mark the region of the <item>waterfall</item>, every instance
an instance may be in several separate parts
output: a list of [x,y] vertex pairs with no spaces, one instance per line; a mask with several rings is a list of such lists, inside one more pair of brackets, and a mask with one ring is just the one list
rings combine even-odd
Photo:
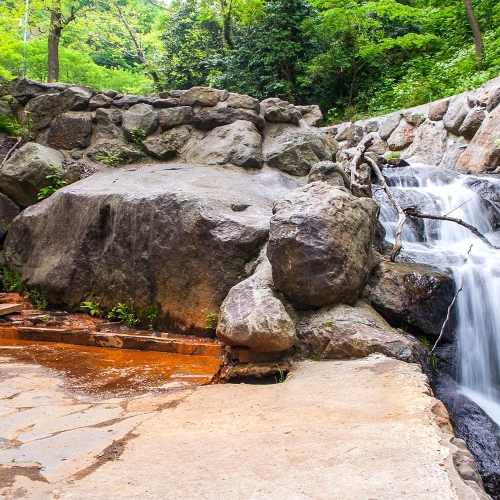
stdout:
[[[453,222],[424,219],[413,219],[406,224],[402,233],[404,249],[401,255],[406,260],[429,264],[452,272],[457,289],[462,284],[462,290],[458,295],[456,304],[457,380],[464,395],[480,406],[496,424],[500,426],[500,251],[489,247],[465,228]],[[396,198],[402,207],[414,206],[424,213],[449,216],[460,219],[476,227],[493,245],[500,246],[500,181],[489,177],[466,175],[425,165],[414,165],[401,168],[385,168],[383,173]],[[386,239],[393,244],[397,215],[382,189],[376,189],[374,197],[381,206],[380,220],[387,232]]]

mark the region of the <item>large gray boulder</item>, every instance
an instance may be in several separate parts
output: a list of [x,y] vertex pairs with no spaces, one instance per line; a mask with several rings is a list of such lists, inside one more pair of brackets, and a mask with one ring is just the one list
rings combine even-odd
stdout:
[[264,100],[260,103],[261,107],[261,111],[266,121],[271,122],[283,122],[297,124],[302,117],[302,113],[292,104],[277,98],[269,98]]
[[187,126],[179,126],[166,131],[161,135],[152,136],[143,141],[141,145],[142,150],[149,155],[161,160],[164,160],[172,158],[180,154],[182,149],[192,136],[191,131],[191,127]]
[[253,110],[259,113],[260,109],[260,105],[258,100],[250,96],[243,94],[230,93],[226,102],[228,107],[235,108],[240,108]]
[[410,326],[428,335],[438,335],[440,331],[447,314],[448,308],[453,298],[455,287],[452,277],[432,267],[423,265],[388,262],[383,262],[375,269],[366,289],[366,295],[376,310],[387,320],[395,326]]
[[69,111],[78,111],[87,109],[92,93],[80,87],[71,87],[59,93],[53,94],[41,95],[30,100],[25,109],[29,115],[29,124],[37,130],[45,128],[51,124],[52,120],[62,113]]
[[446,113],[443,117],[443,121],[446,128],[448,130],[456,135],[460,135],[459,134],[460,127],[468,114],[470,110],[468,105],[466,96],[463,94],[461,94],[456,96],[451,99]]
[[121,125],[123,118],[121,110],[117,109],[106,109],[100,108],[95,111],[96,131],[96,135],[95,140],[96,142],[101,140],[124,139],[124,134]]
[[218,168],[180,164],[147,165],[135,170],[115,169],[104,170],[60,190],[46,200],[26,210],[12,223],[6,243],[6,253],[10,267],[21,273],[24,283],[41,291],[54,305],[75,308],[84,300],[99,300],[102,307],[112,308],[119,302],[134,301],[136,308],[157,306],[164,327],[172,331],[207,335],[205,319],[211,314],[217,314],[222,302],[231,288],[246,277],[245,266],[257,256],[267,237],[272,203],[289,189],[290,181],[277,172],[248,172],[234,168]]
[[252,276],[232,288],[221,306],[217,331],[217,337],[226,344],[233,346],[245,346],[255,351],[262,352],[273,352],[286,350],[296,343],[295,326],[285,308],[272,289],[271,267],[266,257]]
[[306,126],[296,126],[285,124],[274,124],[266,126],[263,146],[264,158],[269,166],[296,176],[307,175],[314,164],[320,161],[332,160],[338,149],[338,145],[331,135],[323,131]]
[[50,180],[47,180],[46,176],[54,173],[50,165],[61,167],[64,157],[62,153],[54,149],[35,143],[27,143],[10,158],[0,171],[0,190],[18,205],[24,208],[37,203],[37,195],[40,190],[50,184]]
[[437,122],[427,122],[422,124],[416,130],[413,142],[403,156],[411,163],[423,163],[429,165],[439,165],[443,158],[447,148],[447,132],[441,120]]
[[415,135],[415,128],[410,124],[402,117],[398,125],[392,133],[387,140],[388,148],[392,151],[399,151],[404,149],[408,147],[413,142]]
[[185,125],[193,123],[194,114],[193,112],[193,108],[189,106],[182,106],[173,108],[165,109],[161,109],[156,112],[159,118],[159,123],[163,131],[167,130],[180,125]]
[[196,112],[193,121],[195,127],[202,130],[210,130],[216,127],[227,125],[239,120],[244,120],[253,123],[259,130],[263,129],[265,124],[263,118],[255,111],[250,109],[226,107],[203,108]]
[[317,181],[322,181],[332,186],[337,186],[350,188],[350,179],[343,169],[341,164],[335,163],[331,161],[323,161],[315,164],[312,168],[309,174],[308,181],[309,183]]
[[374,311],[366,301],[360,300],[353,307],[343,304],[323,308],[317,311],[302,313],[300,321],[296,325],[300,349],[303,355],[309,357],[318,357],[322,359],[350,359],[366,357],[371,354],[378,353],[404,361],[418,363],[425,355],[425,347],[410,336],[399,333],[388,325],[385,320]]
[[331,186],[321,181],[317,181],[290,192],[275,203],[271,220],[267,254],[272,266],[273,280],[276,288],[283,293],[296,309],[303,310],[314,309],[341,302],[352,304],[356,301],[370,274],[374,265],[374,257],[372,253],[372,243],[378,206],[371,198],[356,198],[345,189]]
[[199,87],[194,87],[182,93],[179,103],[182,106],[196,106],[211,107],[216,105],[220,100],[220,92],[216,89],[205,87],[201,87],[197,86]]
[[136,162],[145,158],[145,153],[141,151],[132,145],[124,142],[123,137],[119,138],[113,139],[102,139],[92,144],[91,147],[86,150],[86,154],[88,158],[97,163],[101,163],[105,165],[114,166]]
[[240,167],[249,168],[261,168],[263,163],[262,148],[262,139],[258,131],[254,125],[247,121],[238,120],[230,125],[218,127],[212,130],[202,139],[196,142],[193,146],[189,147],[185,154],[186,160],[190,162],[213,165],[220,165],[230,163]]
[[382,123],[378,131],[381,138],[387,140],[398,126],[402,116],[402,112],[398,112],[388,116],[385,119]]
[[309,105],[305,106],[295,106],[301,112],[302,118],[309,126],[318,127],[320,126],[323,120],[323,115],[319,106],[317,105]]
[[428,112],[428,116],[429,120],[434,121],[441,121],[445,115],[448,109],[450,103],[450,99],[449,98],[442,100],[433,102],[430,107]]
[[499,141],[500,133],[500,107],[497,107],[486,117],[468,146],[463,152],[456,163],[456,168],[462,170],[469,170],[480,173],[495,170],[500,164],[500,145]]
[[147,136],[154,132],[158,128],[159,120],[158,116],[153,107],[149,104],[144,103],[140,103],[131,107],[124,113],[122,127],[128,139],[134,140],[139,132]]
[[110,97],[103,94],[98,94],[96,95],[90,99],[89,104],[89,109],[91,110],[95,110],[99,108],[109,108],[113,102],[113,98]]
[[[45,83],[23,78],[16,78],[10,83],[8,93],[24,104],[31,99],[42,95],[53,94],[57,94],[70,87],[74,87],[74,85],[59,82],[51,83]],[[90,91],[90,89],[83,87],[83,90]]]
[[484,120],[487,115],[486,111],[484,107],[475,107],[470,110],[459,129],[459,134],[464,137],[470,140],[472,139]]
[[13,113],[11,108],[8,102],[3,100],[0,100],[0,117],[14,118],[13,117]]
[[90,145],[92,130],[92,123],[90,114],[83,112],[67,112],[56,117],[52,122],[50,126],[47,138],[47,144],[52,147],[60,149],[64,149],[68,150],[76,148],[86,148]]

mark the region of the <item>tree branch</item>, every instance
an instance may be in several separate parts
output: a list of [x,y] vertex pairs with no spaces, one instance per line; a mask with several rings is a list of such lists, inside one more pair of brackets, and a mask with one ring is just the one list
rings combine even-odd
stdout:
[[407,218],[405,212],[394,197],[380,169],[375,161],[368,157],[365,157],[365,161],[369,163],[371,167],[374,171],[386,194],[396,210],[398,214],[398,221],[395,234],[395,242],[391,254],[390,261],[394,262],[397,256],[403,247],[402,242],[402,230]]
[[[443,324],[441,328],[439,336],[430,352],[429,351],[428,357],[433,356],[437,347],[441,340],[448,322],[451,316],[451,311],[456,301],[458,296],[463,288],[463,276],[462,276],[459,288],[455,294],[453,299],[449,306],[447,311],[447,315]],[[473,246],[471,245],[466,255],[463,265],[467,263],[468,258]]]
[[23,138],[19,137],[18,136],[17,141],[12,148],[8,151],[3,160],[0,166],[0,170],[8,160],[10,156],[18,146],[21,143],[22,139]]
[[486,244],[490,247],[496,249],[500,249],[500,248],[494,245],[481,233],[473,226],[465,222],[460,219],[443,216],[422,213],[414,207],[409,207],[404,209],[404,212],[408,215],[414,217],[424,218],[436,220],[440,220],[453,222],[458,224],[464,227]]

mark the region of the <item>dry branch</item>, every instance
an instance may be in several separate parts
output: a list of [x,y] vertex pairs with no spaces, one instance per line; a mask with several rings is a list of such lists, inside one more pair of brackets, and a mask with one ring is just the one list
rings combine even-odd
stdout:
[[[444,334],[445,329],[449,321],[453,307],[456,301],[458,296],[463,289],[463,276],[462,276],[459,288],[456,292],[452,301],[449,306],[447,311],[447,315],[443,324],[441,328],[439,336],[430,352],[429,351],[428,357],[433,356],[437,347],[439,344]],[[467,263],[468,258],[473,246],[471,245],[466,255],[463,265]]]
[[454,222],[464,227],[486,244],[492,248],[496,249],[500,249],[500,247],[495,246],[481,233],[473,226],[465,222],[460,219],[444,216],[428,214],[421,213],[419,210],[414,207],[409,207],[404,209],[404,212],[408,215],[415,217]]
[[360,177],[357,172],[357,168],[365,161],[365,153],[368,148],[372,145],[376,134],[372,133],[367,135],[361,140],[356,148],[356,152],[349,166],[350,171],[351,175],[351,186],[357,184],[355,179]]
[[403,247],[402,242],[402,232],[403,226],[406,221],[406,214],[394,197],[380,169],[375,161],[366,156],[364,160],[368,162],[375,173],[387,196],[395,208],[398,214],[398,221],[395,234],[395,242],[391,254],[390,260],[394,262],[396,257]]
[[17,141],[12,148],[8,151],[0,165],[0,169],[3,168],[4,164],[7,162],[10,157],[10,156],[18,146],[21,143],[22,139],[23,138],[19,137],[18,136]]

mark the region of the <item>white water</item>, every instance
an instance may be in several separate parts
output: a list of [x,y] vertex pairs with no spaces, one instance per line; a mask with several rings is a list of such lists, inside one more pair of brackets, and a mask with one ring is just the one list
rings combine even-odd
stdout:
[[[455,305],[458,317],[457,334],[457,379],[465,395],[481,407],[500,426],[500,251],[489,247],[465,228],[453,222],[422,220],[407,224],[403,231],[403,254],[407,259],[437,266],[451,271],[457,287],[464,285]],[[434,167],[415,165],[410,167],[385,169],[384,174],[392,190],[402,207],[414,206],[424,213],[449,216],[460,219],[474,226],[494,245],[500,246],[500,181],[482,177],[466,176]],[[386,239],[392,243],[397,219],[396,213],[382,191],[378,190],[374,197],[381,205],[381,221],[387,232]]]

